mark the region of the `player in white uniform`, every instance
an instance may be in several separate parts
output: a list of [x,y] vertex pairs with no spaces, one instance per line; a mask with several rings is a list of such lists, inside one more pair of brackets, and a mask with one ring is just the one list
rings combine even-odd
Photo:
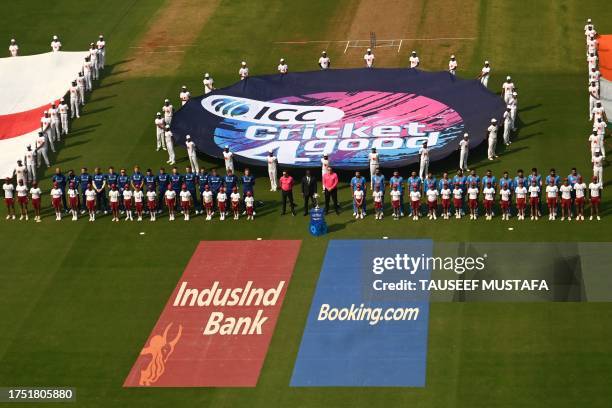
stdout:
[[366,64],[366,67],[369,68],[373,68],[374,61],[375,57],[370,48],[368,48],[363,58]]
[[237,187],[234,187],[231,194],[230,195],[230,201],[234,220],[239,220],[240,210],[240,199],[241,197]]
[[183,106],[189,101],[190,97],[191,96],[189,91],[188,91],[186,86],[183,85],[179,94],[179,98],[181,101],[181,106]]
[[597,67],[598,60],[598,56],[594,53],[590,53],[587,57],[588,68],[590,72],[592,69]]
[[499,156],[496,153],[497,137],[497,133],[498,129],[497,124],[497,119],[493,118],[490,125],[487,129],[488,135],[488,160],[493,160]]
[[54,139],[53,133],[53,129],[51,126],[51,119],[49,115],[48,111],[44,111],[44,116],[40,119],[41,127],[41,131],[47,140],[49,146],[54,153],[55,149],[53,141]]
[[180,195],[181,205],[182,211],[184,215],[184,221],[189,221],[190,219],[190,212],[192,197],[191,192],[187,189],[187,185],[183,184],[181,190],[179,194]]
[[36,174],[36,152],[32,150],[31,145],[27,145],[26,150],[24,156],[24,163],[26,167],[28,175],[28,179],[32,181],[37,181]]
[[86,105],[85,104],[85,95],[86,83],[86,79],[83,72],[79,72],[76,80],[78,92],[78,96],[79,104],[82,106]]
[[157,112],[154,121],[155,126],[156,130],[156,152],[163,148],[165,151],[166,149],[164,131],[165,133],[165,123],[160,112]]
[[64,98],[61,98],[57,110],[59,114],[61,127],[61,133],[67,135],[69,131],[69,123],[68,118],[69,106],[65,103]]
[[480,80],[481,84],[485,86],[486,87],[488,86],[488,82],[490,75],[491,68],[489,62],[490,61],[485,61],[483,68],[482,68],[480,73],[477,78]]
[[579,175],[573,187],[575,194],[575,201],[574,201],[576,209],[576,220],[579,221],[581,220],[584,221],[584,205],[587,187],[586,183],[584,183],[581,175]]
[[592,220],[595,215],[598,221],[601,219],[599,213],[599,208],[601,197],[601,190],[603,189],[603,185],[601,181],[596,178],[596,176],[593,176],[592,181],[588,186],[590,193],[591,209],[590,218],[588,219]]
[[9,56],[13,57],[17,57],[19,48],[17,44],[15,39],[11,39],[10,41],[9,50]]
[[325,70],[330,68],[331,64],[331,60],[330,59],[327,55],[326,51],[322,51],[321,56],[318,61],[318,64],[321,70]]
[[427,141],[424,141],[420,149],[419,148],[420,162],[419,177],[424,180],[429,170],[429,160],[430,162],[429,154],[429,150]]
[[73,81],[69,89],[70,99],[70,104],[71,118],[78,118],[80,117],[79,110],[79,91],[77,83],[77,81]]
[[36,139],[37,167],[40,167],[43,159],[48,169],[50,166],[48,155],[48,150],[47,139],[43,133],[39,132],[38,136]]
[[596,131],[599,139],[600,149],[602,155],[605,160],[605,156],[606,158],[605,149],[604,139],[605,135],[605,130],[607,126],[607,124],[604,120],[602,116],[594,121],[593,130]]
[[[197,153],[196,145],[191,138],[190,135],[186,135],[186,141],[185,143],[189,160],[191,165],[191,168],[197,173],[199,173],[199,165],[197,160],[197,156],[196,151]],[[232,166],[232,171],[233,169],[233,164]]]
[[465,171],[469,171],[468,165],[467,162],[469,150],[469,137],[468,133],[464,133],[463,138],[459,143],[460,157],[459,164],[459,168],[465,172]]
[[431,219],[436,220],[437,218],[436,212],[437,210],[438,202],[438,198],[439,194],[438,190],[434,187],[435,188],[429,188],[426,192],[428,208],[428,218]]
[[[323,157],[321,159],[322,181],[326,173],[328,172],[328,168],[330,165],[329,157],[327,153],[323,155]],[[325,187],[323,181],[322,182],[323,188],[323,192],[325,192]]]
[[283,75],[288,73],[288,66],[284,58],[281,58],[278,65],[277,69],[280,74]]
[[26,166],[24,165],[23,164],[22,160],[17,160],[17,165],[14,169],[13,172],[16,178],[16,181],[19,185],[19,182],[23,182],[23,184],[27,184],[28,182],[28,172]]
[[23,180],[19,180],[16,187],[15,186],[15,190],[17,197],[17,201],[19,205],[20,211],[20,216],[19,220],[23,220],[25,218],[26,222],[29,219],[28,214],[28,188],[26,184],[25,184]]
[[96,44],[98,51],[98,65],[100,70],[103,70],[105,66],[106,48],[106,43],[103,35],[101,33],[98,40]]
[[205,73],[203,81],[204,90],[204,94],[207,94],[215,90],[214,85],[214,81],[212,77],[210,77],[209,73]]
[[556,218],[557,205],[557,201],[559,189],[555,182],[554,178],[550,178],[549,186],[548,184],[546,187],[547,204],[549,212],[549,220],[555,220]]
[[600,71],[596,68],[592,68],[589,73],[589,82],[591,83],[595,83],[595,84],[599,89]]
[[270,191],[277,191],[277,184],[278,180],[277,171],[277,167],[278,161],[272,150],[269,149],[267,159],[268,172],[270,183]]
[[230,152],[229,147],[227,144],[224,148],[223,154],[225,165],[226,172],[230,171],[234,172],[233,154],[234,153]]
[[452,75],[456,75],[458,64],[456,60],[455,55],[451,55],[448,65],[449,69],[449,73]]
[[175,164],[175,160],[176,160],[175,156],[174,145],[173,135],[170,129],[170,125],[166,125],[164,129],[164,141],[166,149],[168,153],[168,159],[166,163],[173,165]]
[[606,114],[601,102],[597,101],[595,104],[595,106],[592,111],[593,115],[593,119],[595,123],[599,120],[597,119],[602,119],[604,123],[609,121],[606,115]]
[[165,99],[164,104],[162,107],[162,111],[164,116],[164,120],[166,125],[170,125],[172,120],[173,114],[173,107],[171,104],[169,99]]
[[593,176],[596,177],[599,182],[603,184],[603,157],[600,150],[597,150],[592,158],[593,170]]
[[591,153],[591,156],[594,156],[596,151],[600,150],[600,139],[598,135],[596,130],[593,130],[591,135],[589,135],[588,141],[589,141]]
[[99,77],[99,51],[97,47],[96,47],[94,43],[90,44],[89,54],[91,62],[92,68],[92,79],[96,81]]
[[54,102],[53,102],[48,110],[49,116],[51,120],[50,126],[53,134],[54,141],[61,142],[60,116],[59,111]]
[[516,125],[516,119],[518,108],[518,94],[515,90],[512,95],[512,99],[510,101],[507,106],[508,107],[510,108],[510,113],[512,124],[512,130],[515,131],[517,130]]
[[505,103],[508,104],[510,100],[515,89],[515,85],[512,81],[511,76],[507,76],[506,79],[506,83],[505,81],[502,85],[502,95]]
[[241,65],[241,66],[238,73],[239,73],[240,80],[244,80],[248,78],[249,76],[249,69],[246,62],[242,60]]
[[85,87],[86,91],[91,91],[93,87],[92,84],[92,76],[93,64],[91,60],[90,56],[87,56],[84,61],[83,66],[82,68],[85,79]]
[[[376,148],[372,148],[368,158],[369,160],[369,166],[371,182],[371,188],[373,188],[373,176],[375,175],[376,171],[379,167],[379,155]],[[324,175],[326,172],[326,168],[322,170]]]
[[15,220],[14,197],[15,186],[12,183],[10,177],[6,177],[5,182],[3,185],[4,197],[5,204],[7,208],[7,214],[6,219],[8,220],[10,219]]
[[410,68],[417,68],[420,64],[420,60],[418,56],[417,55],[416,51],[413,50],[409,59],[410,63]]
[[50,46],[52,50],[52,52],[59,52],[61,49],[62,45],[57,35],[54,35],[51,43]]
[[133,221],[132,207],[133,201],[133,191],[130,189],[128,184],[127,183],[122,193],[124,206],[125,210],[125,221]]
[[511,135],[512,127],[512,121],[511,108],[507,107],[503,115],[503,124],[504,128],[503,137],[504,143],[507,147],[508,146],[512,143],[510,139]]
[[[40,211],[41,207],[41,200],[42,190],[38,186],[37,182],[33,182],[31,187],[29,191],[31,199],[35,217],[34,218],[35,222],[40,223],[41,221]],[[58,214],[58,210],[56,206],[56,218],[61,219],[61,209]],[[61,194],[60,199],[61,201]]]

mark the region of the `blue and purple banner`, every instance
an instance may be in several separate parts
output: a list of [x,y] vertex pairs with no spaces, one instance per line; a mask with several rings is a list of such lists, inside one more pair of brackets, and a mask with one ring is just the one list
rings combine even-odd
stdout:
[[279,164],[292,167],[320,167],[323,154],[328,154],[331,164],[336,168],[350,169],[367,167],[370,150],[376,147],[381,167],[400,167],[419,161],[419,149],[427,140],[432,162],[446,157],[458,149],[458,144],[465,132],[470,134],[471,148],[484,141],[491,118],[500,119],[505,107],[501,98],[486,89],[476,80],[464,80],[443,72],[426,72],[414,69],[335,69],[329,70],[250,77],[227,88],[217,90],[205,96],[193,98],[174,115],[172,129],[180,144],[189,133],[201,152],[220,158],[224,147],[228,146],[237,160],[250,164],[266,165],[270,150],[278,159]]

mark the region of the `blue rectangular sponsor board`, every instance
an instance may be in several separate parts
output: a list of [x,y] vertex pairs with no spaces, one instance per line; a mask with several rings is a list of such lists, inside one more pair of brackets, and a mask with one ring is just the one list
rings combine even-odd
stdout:
[[419,260],[432,255],[434,243],[430,240],[331,240],[329,244],[301,342],[291,381],[291,386],[380,386],[425,387],[428,325],[429,321],[429,294],[420,288],[417,281],[430,278],[430,270],[419,267]]

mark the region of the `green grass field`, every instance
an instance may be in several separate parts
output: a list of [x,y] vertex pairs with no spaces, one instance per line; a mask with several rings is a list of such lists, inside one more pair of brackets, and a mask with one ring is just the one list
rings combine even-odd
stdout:
[[[258,197],[266,202],[255,222],[204,223],[200,217],[188,223],[112,223],[108,220],[55,223],[49,213],[42,223],[0,222],[0,241],[5,262],[0,271],[0,386],[74,386],[78,394],[76,405],[86,407],[206,406],[215,407],[369,407],[373,406],[450,407],[609,407],[612,403],[612,305],[605,303],[481,304],[435,303],[431,310],[426,388],[290,388],[289,381],[328,240],[344,238],[431,238],[438,241],[611,241],[612,199],[604,194],[602,222],[569,223],[481,221],[417,222],[367,219],[356,223],[347,211],[327,218],[332,233],[319,239],[308,235],[306,217],[280,217],[280,197],[268,192],[266,174],[257,168]],[[5,3],[0,39],[17,38],[23,54],[46,52],[51,35],[59,34],[66,50],[82,50],[102,32],[108,38],[108,68],[55,160],[63,169],[101,166],[158,168],[167,158],[154,150],[153,116],[167,96],[177,107],[179,87],[185,83],[198,96],[204,71],[212,73],[218,88],[235,82],[239,61],[248,59],[252,75],[273,72],[280,56],[287,58],[291,71],[313,70],[322,45],[278,45],[276,41],[348,39],[342,35],[359,0],[214,1],[211,17],[201,26],[175,26],[166,34],[171,38],[189,29],[197,35],[182,54],[150,53],[148,64],[165,65],[169,59],[182,58],[176,71],[142,75],[129,70],[134,49],[155,22],[153,15],[168,4],[161,0],[62,1],[56,2],[26,1]],[[128,389],[121,386],[199,240],[250,239],[303,239],[302,248],[257,387],[249,389]],[[470,158],[480,174],[490,167],[495,174],[536,166],[544,173],[552,166],[564,177],[574,165],[585,175],[590,175],[587,110],[587,79],[582,28],[587,17],[593,18],[600,33],[612,32],[612,9],[605,0],[512,1],[508,0],[475,1],[465,3],[477,12],[472,16],[453,15],[458,20],[471,17],[477,39],[468,45],[470,58],[460,61],[459,75],[474,78],[485,58],[494,66],[489,88],[497,90],[506,74],[511,74],[521,93],[519,134],[511,149],[490,165],[483,145]],[[420,0],[422,14],[409,17],[419,23],[417,32],[442,30],[456,23],[452,19],[437,20],[439,9],[451,2]],[[423,69],[441,70],[455,44],[431,45],[431,60],[422,59]],[[457,156],[431,166],[436,174],[455,168]],[[340,46],[327,48],[340,67],[348,60]],[[390,55],[387,65],[406,64],[410,43],[400,59]],[[345,185],[339,195],[346,209],[351,198]],[[223,164],[199,157],[207,169]],[[188,162],[183,149],[177,149],[182,168]],[[384,67],[386,54],[379,53],[376,60]],[[361,53],[350,54],[361,64]],[[372,30],[385,22],[374,20]]]

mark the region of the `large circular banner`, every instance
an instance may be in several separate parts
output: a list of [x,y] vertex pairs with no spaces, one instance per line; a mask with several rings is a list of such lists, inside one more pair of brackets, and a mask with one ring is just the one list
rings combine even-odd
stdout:
[[281,165],[295,167],[319,167],[323,154],[328,154],[333,167],[348,169],[364,168],[368,166],[368,156],[372,148],[377,148],[381,167],[400,167],[419,161],[419,148],[427,140],[432,162],[447,157],[458,149],[458,144],[465,132],[469,132],[471,148],[475,147],[485,139],[491,118],[500,119],[505,107],[501,98],[490,92],[476,80],[464,80],[443,72],[426,72],[413,69],[336,69],[323,71],[305,72],[252,77],[204,96],[193,98],[174,115],[171,128],[179,143],[183,143],[186,135],[190,135],[199,150],[214,157],[221,158],[223,149],[227,146],[237,160],[248,164],[267,165],[267,157],[272,150]]

